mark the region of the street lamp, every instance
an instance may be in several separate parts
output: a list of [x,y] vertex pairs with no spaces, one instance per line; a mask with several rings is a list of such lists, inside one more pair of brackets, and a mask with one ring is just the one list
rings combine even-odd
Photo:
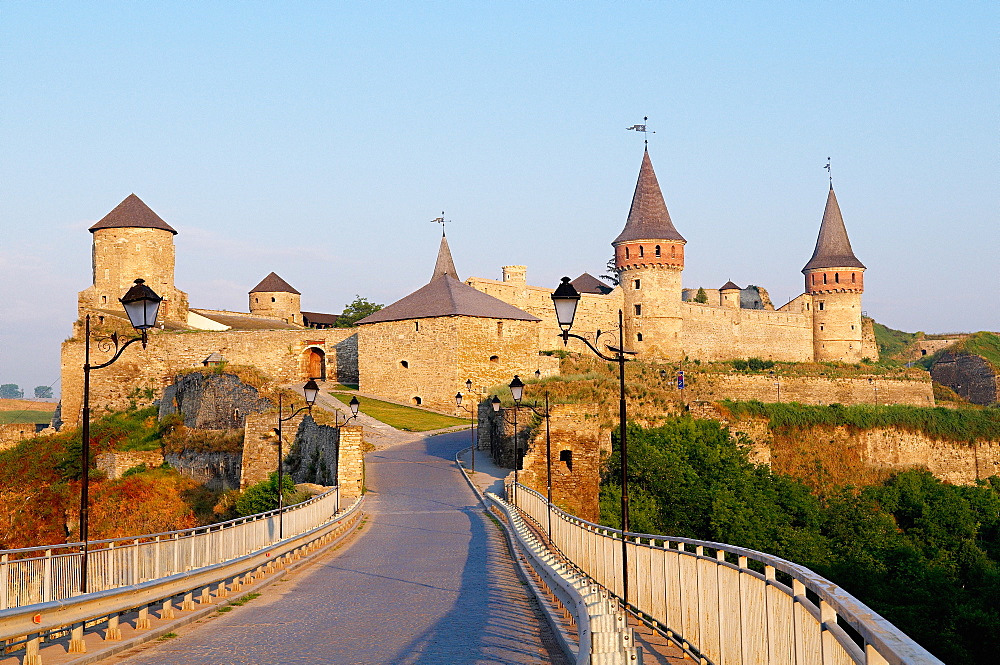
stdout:
[[[471,471],[475,474],[475,455],[476,443],[474,429],[475,431],[475,422],[474,418],[475,412],[473,407],[470,406],[462,407],[463,396],[461,392],[457,392],[455,398],[457,407],[461,408],[469,412],[470,416],[470,428],[471,450]],[[472,382],[469,378],[465,383],[467,389],[467,393],[471,394],[472,386]]]
[[514,504],[516,507],[517,487],[519,481],[518,472],[521,465],[520,450],[518,440],[517,419],[518,411],[523,394],[524,384],[516,374],[508,386],[515,404],[513,415],[513,427],[514,461],[515,482],[514,495]]
[[[605,361],[618,363],[619,369],[619,389],[620,394],[619,415],[619,430],[621,451],[620,468],[621,490],[622,554],[622,570],[623,600],[626,608],[628,604],[628,584],[627,545],[626,534],[629,530],[627,478],[627,447],[625,387],[625,363],[633,358],[626,357],[637,353],[624,349],[623,312],[618,310],[618,325],[617,346],[605,345],[613,355],[606,355],[587,339],[579,335],[570,333],[578,304],[581,296],[572,285],[569,277],[564,277],[551,296],[564,345],[568,343],[570,337],[582,341],[592,352]],[[593,341],[598,344],[602,334],[611,334],[597,330]]]
[[278,482],[278,498],[279,540],[283,540],[283,447],[282,424],[290,420],[303,411],[308,410],[311,416],[311,409],[315,402],[319,392],[319,388],[315,380],[310,378],[303,387],[303,392],[306,405],[294,411],[286,417],[282,418],[283,402],[283,393],[279,391],[278,400],[278,426],[277,430],[278,446],[277,464]]
[[774,370],[771,370],[770,373],[771,378],[774,379],[774,384],[776,388],[776,401],[779,402],[781,401],[780,396],[780,378]]
[[[490,453],[493,460],[496,461],[497,457],[497,453],[499,446],[498,439],[499,437],[496,417],[494,417],[493,422],[492,433],[490,447]],[[495,415],[500,412],[501,402],[498,396],[494,395],[490,401],[490,405]]]
[[878,402],[877,383],[875,378],[868,378],[868,382],[873,386],[874,392],[874,404],[878,406]]
[[117,361],[127,347],[136,342],[141,342],[144,350],[148,341],[147,330],[155,326],[159,307],[162,300],[151,288],[145,285],[143,279],[136,279],[134,284],[120,300],[133,328],[141,332],[140,336],[122,340],[116,331],[107,337],[96,338],[100,351],[113,352],[112,358],[104,363],[91,366],[90,357],[91,330],[90,325],[91,314],[85,316],[85,361],[83,367],[84,377],[82,417],[82,462],[81,503],[79,519],[79,528],[82,545],[80,593],[87,593],[89,537],[88,533],[89,519],[89,469],[90,447],[90,371],[107,367]]

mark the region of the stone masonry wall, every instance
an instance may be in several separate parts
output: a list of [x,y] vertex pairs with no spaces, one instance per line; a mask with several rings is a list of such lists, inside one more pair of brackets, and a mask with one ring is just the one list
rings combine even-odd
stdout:
[[684,353],[692,359],[715,360],[756,357],[763,359],[793,362],[810,362],[813,358],[812,317],[807,313],[794,313],[778,311],[725,308],[685,301],[682,305],[683,325],[681,334]]
[[860,404],[907,404],[915,406],[934,406],[934,401],[931,381],[888,379],[879,376],[835,379],[823,377],[792,377],[745,374],[720,374],[692,371],[687,374],[686,401],[691,402],[697,400],[714,401],[725,399],[738,400],[757,400],[765,402],[799,402],[805,404],[824,404],[839,403],[847,405]]
[[[304,381],[303,357],[307,347],[314,346],[324,350],[328,366],[328,377],[338,376],[337,359],[348,354],[338,353],[338,346],[356,333],[353,329],[311,330],[226,331],[220,332],[203,331],[157,332],[151,335],[147,349],[143,350],[138,344],[129,347],[115,364],[91,373],[91,405],[96,414],[105,409],[123,409],[129,404],[130,396],[148,388],[153,390],[154,399],[158,399],[180,370],[201,366],[202,361],[213,352],[220,352],[231,364],[254,366],[277,382]],[[71,339],[62,344],[62,416],[66,425],[75,426],[79,422],[82,404],[82,386],[83,344],[81,339]],[[97,352],[92,343],[92,362],[103,362],[108,356]],[[357,372],[352,368],[345,368],[348,376]]]
[[996,403],[1000,392],[1000,376],[985,359],[977,355],[947,351],[940,356],[931,367],[931,375],[934,380],[950,388],[967,400],[976,404],[986,405]]
[[259,396],[257,389],[245,383],[233,374],[195,372],[181,376],[177,382],[163,389],[158,418],[177,412],[183,413],[185,427],[203,429],[242,429],[247,414],[262,412],[274,406],[270,401]]
[[180,473],[214,490],[232,490],[241,488],[242,454],[238,452],[203,452],[183,451],[179,453],[169,453],[165,455],[165,460]]
[[536,322],[472,317],[434,317],[363,325],[358,332],[360,390],[406,403],[449,411],[455,409],[454,394],[465,389],[465,381],[471,379],[476,387],[509,383],[514,374],[530,375],[538,368],[547,373],[557,367],[558,359],[538,355]]
[[[551,406],[550,431],[552,501],[558,507],[589,521],[598,521],[600,516],[599,499],[600,474],[603,461],[610,451],[610,433],[598,426],[595,415],[596,409],[591,405],[561,405]],[[545,424],[543,419],[533,430],[523,458],[523,470],[518,474],[521,483],[545,495],[547,488],[547,455]]]
[[160,467],[163,463],[164,458],[160,451],[117,451],[98,454],[96,458],[96,468],[104,473],[108,479],[116,479],[121,477],[125,471],[143,464],[150,468]]
[[[283,424],[285,469],[295,482],[310,482],[327,485],[339,484],[341,499],[359,497],[363,486],[364,472],[362,427],[352,426],[337,428],[318,424],[304,413]],[[276,425],[273,415],[254,414],[247,416],[240,486],[245,487],[264,480],[277,468],[277,439],[272,432]]]
[[0,424],[0,451],[6,450],[15,446],[23,440],[55,432],[52,429],[28,423],[29,424]]

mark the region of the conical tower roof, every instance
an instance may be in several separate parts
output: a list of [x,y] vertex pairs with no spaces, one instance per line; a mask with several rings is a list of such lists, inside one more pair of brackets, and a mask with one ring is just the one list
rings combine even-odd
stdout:
[[647,149],[644,153],[639,175],[629,214],[625,227],[612,244],[643,239],[685,241],[673,225],[663,198]]
[[255,287],[248,293],[273,292],[285,292],[300,295],[300,293],[274,272],[271,272]]
[[835,193],[831,185],[816,245],[812,257],[802,270],[803,273],[811,270],[829,268],[853,267],[863,269],[867,268],[854,255]]
[[152,228],[166,230],[176,235],[177,231],[165,222],[138,197],[133,192],[103,218],[89,229],[92,233],[99,229],[120,228]]
[[432,278],[432,280],[442,275],[447,274],[460,281],[460,279],[456,270],[448,242],[445,235],[443,233]]

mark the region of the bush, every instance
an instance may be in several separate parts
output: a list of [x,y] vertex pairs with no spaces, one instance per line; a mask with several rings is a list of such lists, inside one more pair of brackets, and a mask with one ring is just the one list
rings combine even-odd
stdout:
[[[275,510],[279,507],[278,494],[278,472],[272,472],[267,480],[259,482],[246,488],[237,499],[234,506],[234,510],[237,516],[241,517]],[[305,498],[296,492],[294,482],[288,474],[283,474],[283,493],[285,507],[301,502]]]

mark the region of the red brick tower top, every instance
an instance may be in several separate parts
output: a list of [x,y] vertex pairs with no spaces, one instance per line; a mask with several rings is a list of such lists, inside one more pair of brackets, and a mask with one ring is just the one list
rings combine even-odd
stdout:
[[683,247],[686,242],[673,225],[661,191],[647,149],[643,157],[639,175],[627,221],[623,230],[612,243],[615,250],[616,265],[620,269],[645,265],[657,265],[683,268]]

